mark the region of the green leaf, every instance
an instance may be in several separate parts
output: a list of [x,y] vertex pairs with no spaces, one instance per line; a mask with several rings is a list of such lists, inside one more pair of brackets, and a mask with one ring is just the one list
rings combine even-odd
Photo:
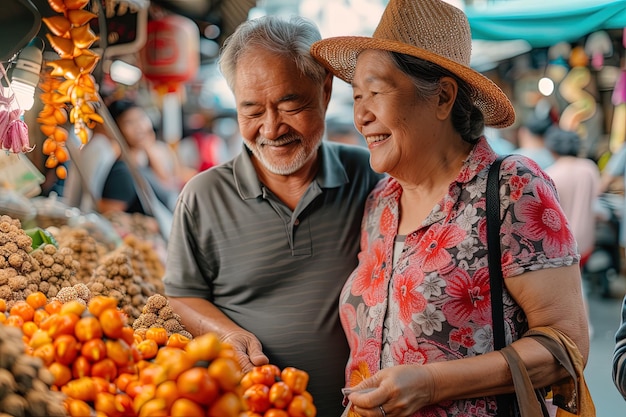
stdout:
[[27,229],[26,228],[25,232],[32,240],[32,245],[31,243],[32,250],[38,249],[40,247],[45,244],[52,244],[58,248],[58,243],[49,231],[39,227]]

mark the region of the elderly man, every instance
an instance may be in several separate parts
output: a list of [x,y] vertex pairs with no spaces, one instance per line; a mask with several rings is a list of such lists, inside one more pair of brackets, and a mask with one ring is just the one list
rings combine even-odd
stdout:
[[309,46],[322,37],[315,25],[302,18],[283,19],[268,16],[243,23],[226,42],[219,61],[220,68],[234,94],[240,131],[245,145],[240,154],[231,161],[196,175],[182,191],[175,211],[164,280],[167,296],[188,330],[195,336],[212,331],[235,348],[244,371],[269,362],[280,367],[293,366],[310,373],[309,388],[320,416],[336,416],[340,414],[348,347],[339,322],[338,297],[346,278],[356,265],[361,221],[366,196],[381,177],[370,169],[368,151],[363,148],[324,141],[325,116],[332,90],[332,76],[310,56]]

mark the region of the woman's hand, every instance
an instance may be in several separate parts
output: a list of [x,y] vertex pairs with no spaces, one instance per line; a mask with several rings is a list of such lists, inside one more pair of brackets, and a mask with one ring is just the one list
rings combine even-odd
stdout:
[[427,366],[415,365],[400,365],[381,370],[371,377],[352,388],[352,392],[348,397],[352,403],[354,411],[363,417],[401,417],[410,416],[422,408],[432,403],[434,388],[434,380]]

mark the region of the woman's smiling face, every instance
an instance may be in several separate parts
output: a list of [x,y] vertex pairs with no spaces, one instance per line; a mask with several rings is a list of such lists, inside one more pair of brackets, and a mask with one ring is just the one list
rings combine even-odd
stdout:
[[418,97],[412,79],[397,67],[388,52],[376,50],[366,50],[359,55],[353,80],[354,116],[355,125],[366,140],[371,153],[371,167],[378,172],[385,172],[395,177],[405,171],[413,169],[419,159],[419,155],[428,154],[428,146],[435,138],[435,129],[430,127],[436,123],[436,97],[425,99]]

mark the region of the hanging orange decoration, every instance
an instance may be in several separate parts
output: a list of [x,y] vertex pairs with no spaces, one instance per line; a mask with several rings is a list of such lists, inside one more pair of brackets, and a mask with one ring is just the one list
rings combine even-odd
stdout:
[[99,100],[96,81],[91,74],[100,59],[99,55],[89,49],[99,38],[91,29],[88,23],[98,15],[83,9],[89,4],[89,0],[48,0],[50,7],[56,12],[63,15],[45,17],[41,19],[50,31],[46,36],[51,46],[60,57],[56,60],[45,62],[49,68],[44,74],[40,87],[42,91],[40,96],[43,106],[37,118],[41,131],[47,136],[42,151],[47,157],[45,166],[55,170],[57,177],[64,179],[68,173],[62,163],[69,161],[69,153],[65,145],[69,132],[62,126],[69,121],[73,126],[74,132],[84,146],[89,140],[88,130],[94,128],[97,123],[103,123],[103,119],[96,111],[96,106]]

